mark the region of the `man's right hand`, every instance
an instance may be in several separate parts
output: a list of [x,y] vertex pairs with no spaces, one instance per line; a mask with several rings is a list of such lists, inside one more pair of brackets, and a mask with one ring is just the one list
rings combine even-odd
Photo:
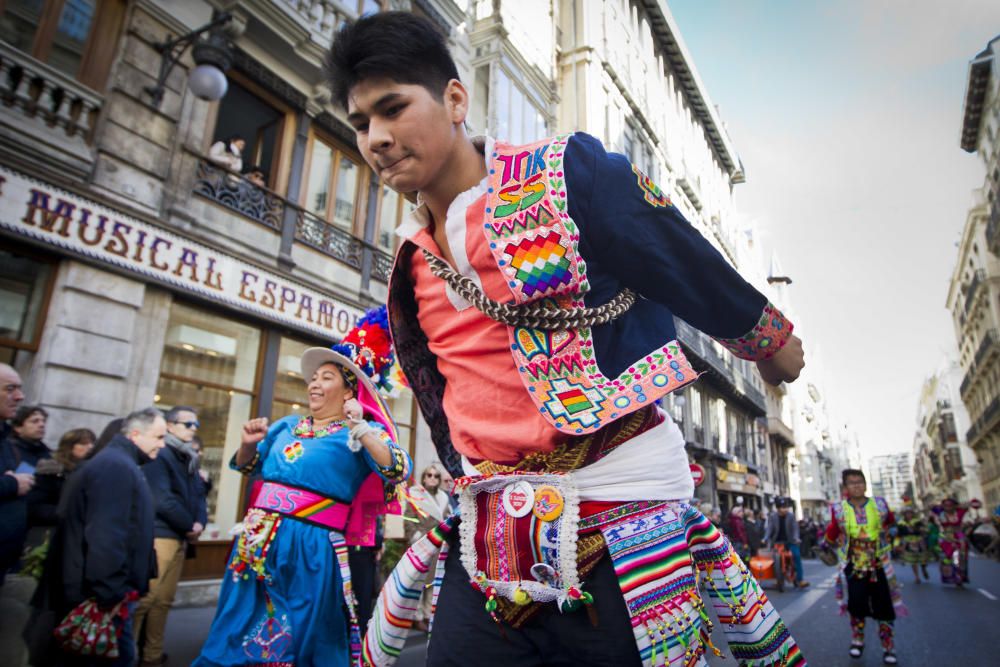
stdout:
[[789,336],[784,346],[770,359],[757,361],[757,366],[763,380],[769,384],[776,386],[784,382],[791,382],[797,379],[804,365],[804,354],[801,340],[793,334]]
[[35,485],[35,478],[33,474],[25,473],[16,473],[9,471],[5,473],[13,477],[17,480],[17,496],[25,496]]
[[242,429],[241,442],[242,446],[247,446],[257,443],[265,437],[268,429],[269,421],[266,417],[260,417],[249,421],[244,424]]

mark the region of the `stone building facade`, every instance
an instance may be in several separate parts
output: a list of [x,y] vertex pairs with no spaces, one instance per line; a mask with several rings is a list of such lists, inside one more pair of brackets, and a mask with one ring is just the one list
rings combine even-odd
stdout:
[[1000,173],[1000,37],[996,37],[970,62],[963,112],[963,124],[960,143],[963,150],[976,154],[985,167],[985,181],[975,193],[973,207],[969,210],[963,231],[946,305],[951,312],[964,376],[960,385],[961,398],[972,422],[964,437],[976,455],[986,505],[991,508],[1000,505],[1000,300]]

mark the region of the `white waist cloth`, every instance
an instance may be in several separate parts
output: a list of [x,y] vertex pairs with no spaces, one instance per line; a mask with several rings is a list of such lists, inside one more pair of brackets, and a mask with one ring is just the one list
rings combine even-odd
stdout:
[[[622,444],[605,457],[583,468],[568,473],[577,487],[580,501],[688,500],[694,495],[694,488],[682,433],[667,413],[660,411],[665,421]],[[474,477],[480,474],[464,456],[463,469],[467,476]]]

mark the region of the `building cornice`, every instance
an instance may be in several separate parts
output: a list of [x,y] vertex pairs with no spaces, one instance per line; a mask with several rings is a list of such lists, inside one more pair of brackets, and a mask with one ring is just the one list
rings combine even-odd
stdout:
[[991,46],[1000,39],[999,35],[989,43],[984,51],[979,54],[970,62],[968,72],[965,98],[963,106],[963,124],[960,145],[963,150],[971,153],[977,150],[984,104],[989,85],[993,63],[995,59]]
[[667,5],[666,0],[640,0],[640,4],[645,8],[649,16],[651,29],[680,84],[693,111],[704,127],[706,135],[718,158],[724,167],[732,183],[736,184],[745,182],[746,177],[744,167],[698,74],[693,64],[693,60],[680,36],[680,31]]

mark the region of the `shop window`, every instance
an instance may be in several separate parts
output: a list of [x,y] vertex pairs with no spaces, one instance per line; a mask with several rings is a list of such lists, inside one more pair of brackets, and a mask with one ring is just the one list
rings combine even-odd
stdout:
[[202,468],[211,476],[212,488],[208,498],[208,525],[204,539],[227,539],[228,531],[236,521],[240,510],[241,474],[228,469],[228,462],[239,446],[242,425],[251,418],[256,391],[262,332],[238,321],[223,318],[216,312],[204,311],[177,301],[171,307],[155,400],[157,407],[165,410],[177,405],[187,405],[196,408],[201,423],[199,434],[204,446]]
[[300,361],[303,352],[308,348],[317,345],[285,337],[280,339],[277,367],[270,418],[274,421],[290,415],[304,416],[308,415],[308,405],[306,387],[306,380],[302,377]]
[[344,151],[332,143],[314,136],[310,146],[303,206],[319,217],[345,230],[353,233],[359,224],[360,212],[364,209],[362,200],[370,171],[362,166],[360,159]]
[[107,79],[125,14],[126,4],[123,0],[7,0],[0,3],[0,39],[7,43],[96,90],[102,90]]
[[19,352],[33,352],[37,350],[43,326],[54,273],[54,264],[31,255],[5,249],[0,251],[0,363],[20,366],[15,362]]

